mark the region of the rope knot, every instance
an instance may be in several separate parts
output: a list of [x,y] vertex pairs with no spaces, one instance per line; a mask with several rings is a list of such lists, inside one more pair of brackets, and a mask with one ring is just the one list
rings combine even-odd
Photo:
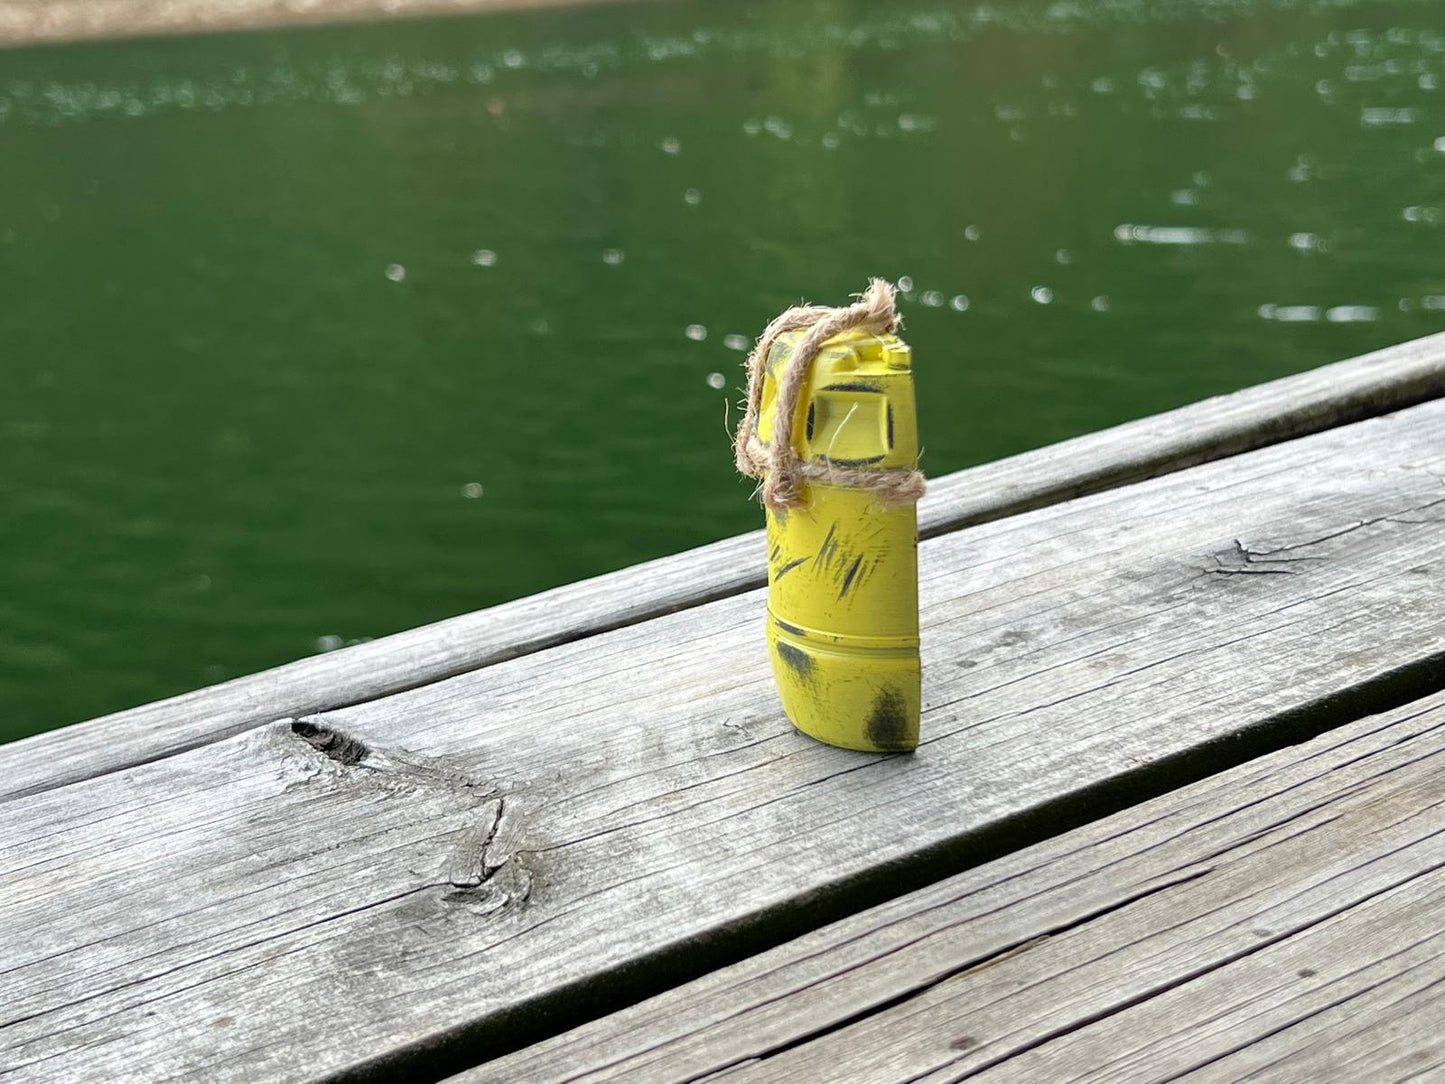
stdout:
[[[790,307],[768,324],[745,362],[748,376],[747,403],[734,440],[735,461],[740,474],[762,480],[761,494],[764,505],[777,512],[802,503],[804,481],[866,489],[887,505],[916,501],[924,491],[924,478],[916,468],[861,469],[834,465],[831,461],[813,462],[799,458],[792,439],[794,417],[811,364],[826,341],[849,330],[860,329],[878,334],[895,332],[900,323],[894,285],[875,277],[856,303],[839,308],[811,305]],[[774,376],[778,386],[771,441],[766,444],[756,435],[767,359],[778,337],[791,330],[803,332],[782,372]]]

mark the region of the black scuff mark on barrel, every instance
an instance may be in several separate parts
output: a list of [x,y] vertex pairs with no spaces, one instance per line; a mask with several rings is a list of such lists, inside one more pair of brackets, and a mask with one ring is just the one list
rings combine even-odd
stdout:
[[829,528],[821,545],[816,555],[819,565],[825,568],[829,565],[838,548],[836,537],[837,524],[835,521]]
[[854,559],[843,578],[838,597],[840,601],[845,597],[853,585],[862,564],[863,558],[861,554]]
[[778,640],[777,647],[779,657],[788,668],[800,679],[806,681],[811,681],[814,676],[815,661],[806,653],[793,645]]
[[826,457],[829,463],[837,466],[850,467],[857,467],[875,464],[882,461],[886,455],[879,455],[863,458],[852,458],[854,459]]
[[886,416],[887,434],[887,444],[890,451],[894,446],[894,410],[890,403],[887,408]]
[[781,544],[775,542],[770,552],[770,560],[776,560],[781,552]]
[[869,742],[879,750],[896,751],[912,748],[908,741],[910,729],[907,702],[896,690],[886,689],[881,691],[875,700],[866,724],[866,734]]
[[810,402],[808,408],[806,419],[806,439],[811,442],[813,438],[815,429],[815,404]]
[[779,581],[789,572],[810,560],[812,557],[804,556],[790,561],[779,568],[774,575],[773,580],[775,582]]
[[800,636],[805,636],[806,634],[804,630],[789,623],[775,617],[774,620],[779,629],[790,634]]
[[876,384],[854,381],[827,385],[821,390],[830,391],[846,391],[878,394],[882,393],[882,388]]

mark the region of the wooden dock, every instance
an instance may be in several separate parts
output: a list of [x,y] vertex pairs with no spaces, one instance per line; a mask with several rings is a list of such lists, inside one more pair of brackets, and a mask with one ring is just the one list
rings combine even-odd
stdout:
[[736,1081],[1445,1080],[1445,334],[936,480],[922,505],[923,743],[914,756],[873,756],[824,747],[793,731],[775,702],[762,635],[764,553],[757,533],[0,748],[0,1076],[7,1081],[183,1080]]

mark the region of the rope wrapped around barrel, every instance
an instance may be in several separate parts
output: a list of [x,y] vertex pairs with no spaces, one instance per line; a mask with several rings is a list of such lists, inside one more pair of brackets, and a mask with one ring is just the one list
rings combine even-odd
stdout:
[[[838,465],[825,457],[821,463],[799,458],[792,437],[796,410],[811,364],[825,342],[836,335],[858,328],[878,334],[894,332],[902,320],[896,310],[894,285],[875,277],[856,303],[842,307],[807,305],[791,307],[769,322],[745,363],[748,377],[747,404],[733,443],[737,468],[745,476],[763,480],[760,489],[764,505],[777,512],[802,504],[804,481],[869,490],[883,505],[917,501],[926,488],[923,475],[915,468],[862,468]],[[781,373],[775,373],[777,397],[770,443],[765,443],[756,435],[767,359],[778,336],[791,331],[804,331]]]

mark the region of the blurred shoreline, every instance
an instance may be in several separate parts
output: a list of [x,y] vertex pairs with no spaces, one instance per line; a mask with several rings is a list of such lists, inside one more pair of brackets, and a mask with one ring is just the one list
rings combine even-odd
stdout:
[[611,0],[0,0],[0,49],[48,43],[332,23],[525,8],[555,7]]

